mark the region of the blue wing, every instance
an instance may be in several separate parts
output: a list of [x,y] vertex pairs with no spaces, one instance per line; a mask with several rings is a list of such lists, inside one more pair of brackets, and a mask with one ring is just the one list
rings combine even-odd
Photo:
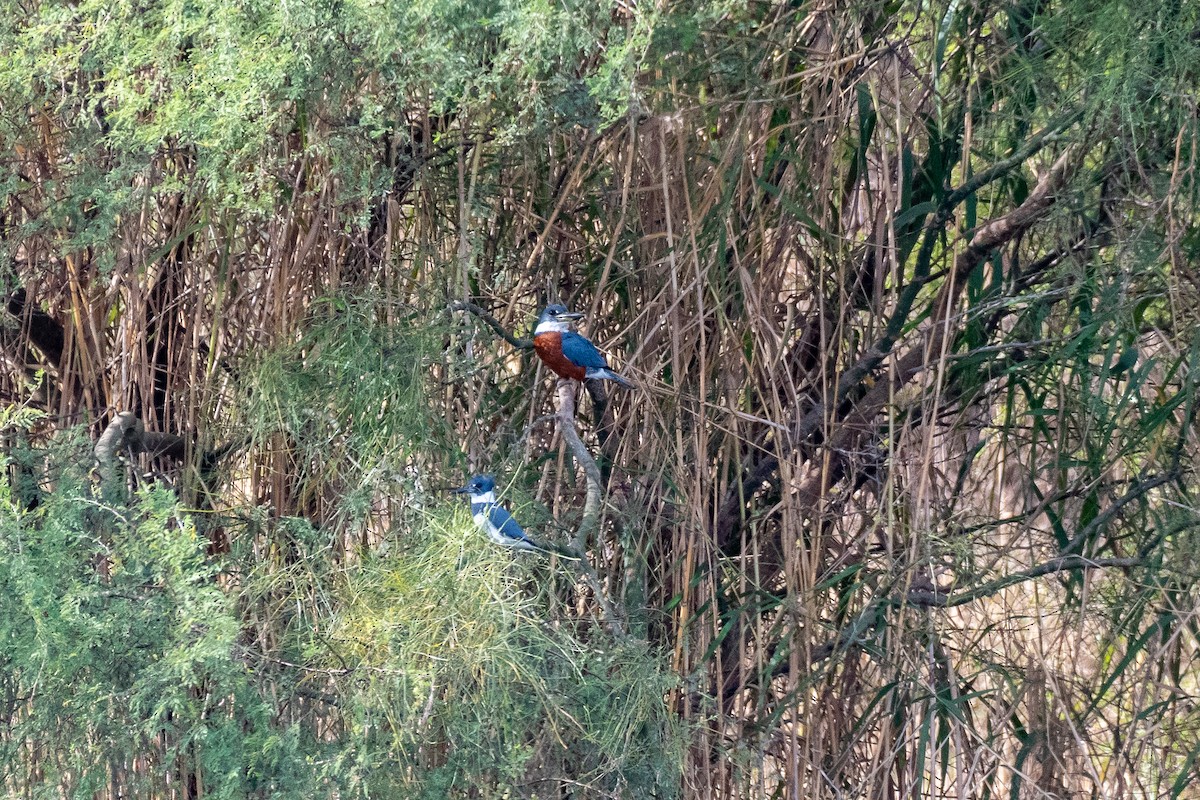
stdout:
[[528,536],[507,510],[496,504],[492,504],[488,510],[488,518],[492,525],[506,538],[516,540],[527,540]]
[[584,368],[606,368],[607,364],[605,358],[589,340],[580,334],[569,331],[561,334],[561,345],[564,356],[573,363]]

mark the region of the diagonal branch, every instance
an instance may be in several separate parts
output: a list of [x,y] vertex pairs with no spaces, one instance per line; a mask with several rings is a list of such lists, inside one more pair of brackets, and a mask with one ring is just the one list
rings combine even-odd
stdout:
[[[1068,148],[1055,162],[1019,207],[977,228],[966,248],[956,256],[952,272],[933,303],[933,316],[924,343],[918,343],[902,357],[888,380],[878,382],[857,404],[826,449],[836,462],[852,449],[853,441],[866,429],[900,387],[926,368],[930,355],[939,353],[948,330],[947,323],[966,278],[994,249],[1024,232],[1052,207],[1058,190],[1075,160],[1075,152]],[[825,425],[830,408],[838,409],[858,386],[883,363],[894,348],[918,291],[925,284],[920,276],[906,287],[897,309],[880,339],[838,377],[831,404],[816,402],[795,422],[787,448],[788,453],[812,439]],[[737,541],[738,523],[751,496],[778,471],[779,455],[766,455],[728,492],[718,512],[715,529],[718,546],[725,552]],[[971,192],[1003,175],[1054,138],[1042,135],[1015,156],[982,173],[949,196],[928,227],[927,241],[935,241],[937,232],[949,218],[949,212]],[[826,476],[835,470],[821,470]],[[924,258],[924,247],[917,260]]]
[[1081,530],[1062,548],[1062,558],[1071,557],[1089,539],[1100,530],[1127,505],[1156,488],[1179,478],[1179,473],[1173,470],[1138,482]]
[[1139,566],[1144,562],[1141,558],[1135,557],[1092,559],[1077,555],[1067,555],[1054,558],[1035,567],[998,578],[969,590],[956,593],[947,593],[936,590],[912,589],[902,598],[892,598],[888,602],[892,605],[951,608],[991,596],[1011,586],[1043,576],[1060,572],[1112,567],[1127,568]]
[[1004,576],[980,585],[972,589],[954,593],[923,589],[910,589],[905,595],[873,600],[835,637],[813,650],[809,662],[811,666],[861,642],[866,633],[883,622],[884,607],[953,608],[992,596],[1009,587],[1050,574],[1089,569],[1118,568],[1125,569],[1143,565],[1145,561],[1140,557],[1090,559],[1075,554],[1056,557],[1034,567]]
[[479,318],[486,324],[498,335],[516,349],[531,349],[533,344],[531,339],[519,338],[508,332],[506,328],[492,315],[479,305],[465,301],[456,301],[449,304],[450,310],[464,311],[468,312]]

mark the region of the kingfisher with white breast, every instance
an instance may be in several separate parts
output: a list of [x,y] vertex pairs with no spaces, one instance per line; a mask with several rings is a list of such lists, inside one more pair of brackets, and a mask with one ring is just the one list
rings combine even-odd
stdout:
[[495,479],[492,475],[480,474],[472,477],[464,486],[449,490],[456,494],[466,494],[470,496],[472,517],[477,525],[493,543],[511,549],[555,554],[571,559],[579,558],[565,548],[532,537],[518,524],[506,508],[497,503],[495,495]]

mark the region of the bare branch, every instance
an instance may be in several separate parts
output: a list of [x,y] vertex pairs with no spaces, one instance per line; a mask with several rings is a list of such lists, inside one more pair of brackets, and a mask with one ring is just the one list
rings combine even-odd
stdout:
[[498,335],[516,349],[530,349],[534,346],[531,339],[519,338],[508,332],[502,324],[492,315],[480,306],[466,301],[454,301],[449,306],[450,310],[465,311],[471,313],[482,320]]
[[559,379],[556,393],[559,429],[577,461],[583,468],[587,486],[585,504],[581,520],[573,540],[573,549],[578,555],[578,570],[600,604],[607,626],[616,638],[625,638],[627,634],[623,619],[616,607],[607,596],[587,554],[587,541],[598,531],[602,501],[602,485],[600,469],[576,430],[574,411],[577,382],[567,379]]
[[902,596],[878,599],[869,603],[837,636],[814,649],[809,660],[810,665],[818,663],[859,642],[866,633],[879,624],[885,606],[898,606],[948,608],[964,605],[993,595],[1011,586],[1046,575],[1060,572],[1102,568],[1128,568],[1140,566],[1145,562],[1139,557],[1088,559],[1076,554],[1058,557],[1030,569],[1010,574],[966,591],[951,593],[922,589],[912,589]]
[[1072,538],[1063,549],[1063,557],[1067,557],[1076,550],[1094,534],[1102,528],[1129,503],[1143,496],[1153,489],[1175,480],[1178,476],[1176,472],[1172,471],[1149,478],[1136,484],[1095,518]]
[[586,549],[587,540],[595,531],[598,526],[601,506],[602,483],[600,469],[577,432],[574,411],[577,383],[571,379],[560,378],[557,383],[556,395],[558,411],[559,430],[574,456],[585,472],[587,487],[586,500],[580,525],[575,538],[575,546],[582,551]]
[[[952,278],[946,281],[937,299],[933,302],[934,316],[925,341],[916,343],[900,360],[889,381],[880,381],[856,404],[854,410],[839,426],[827,449],[835,462],[852,449],[853,440],[871,427],[871,423],[898,389],[926,367],[929,355],[939,353],[948,328],[943,322],[951,313],[966,278],[991,251],[1025,231],[1051,208],[1056,198],[1055,190],[1060,186],[1076,157],[1070,149],[1059,157],[1022,204],[1010,212],[978,227],[966,249],[955,258]],[[852,391],[880,366],[891,353],[908,314],[905,298],[911,293],[913,300],[921,283],[919,279],[905,288],[905,295],[882,337],[838,377],[831,406],[835,409],[849,398]],[[778,457],[770,455],[761,459],[744,479],[732,487],[718,512],[716,528],[718,544],[725,551],[735,539],[736,525],[748,500],[778,469]],[[795,421],[788,449],[793,450],[809,440],[825,426],[829,405],[818,402],[810,407]],[[997,165],[1001,171],[989,170],[965,185],[979,189],[983,175],[992,181],[1021,162],[1015,156]],[[950,194],[955,203],[943,206],[946,218],[936,217],[929,225],[941,227],[948,220],[950,210],[968,195],[960,190]],[[1039,136],[1017,154],[1026,159],[1047,143],[1051,137]]]
[[119,454],[126,449],[135,451],[144,433],[144,425],[133,412],[125,411],[117,414],[109,424],[98,440],[94,448],[94,455],[99,465],[100,472],[106,483],[115,477],[114,466]]
[[902,598],[892,598],[890,604],[924,607],[938,607],[947,608],[963,605],[993,595],[1006,588],[1041,576],[1066,571],[1113,567],[1126,568],[1140,566],[1143,562],[1141,558],[1135,557],[1090,559],[1077,555],[1064,555],[1032,568],[1005,576],[960,593],[949,594],[935,590],[915,589],[910,591]]

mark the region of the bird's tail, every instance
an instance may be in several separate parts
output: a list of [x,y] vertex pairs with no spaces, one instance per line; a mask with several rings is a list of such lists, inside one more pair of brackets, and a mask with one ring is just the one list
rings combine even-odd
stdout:
[[601,379],[611,381],[627,389],[633,389],[633,384],[626,379],[614,372],[606,368],[589,368],[586,373],[587,379]]
[[526,542],[538,550],[544,553],[557,555],[562,558],[576,561],[581,560],[581,556],[571,548],[544,541],[539,539],[534,539],[527,536]]

